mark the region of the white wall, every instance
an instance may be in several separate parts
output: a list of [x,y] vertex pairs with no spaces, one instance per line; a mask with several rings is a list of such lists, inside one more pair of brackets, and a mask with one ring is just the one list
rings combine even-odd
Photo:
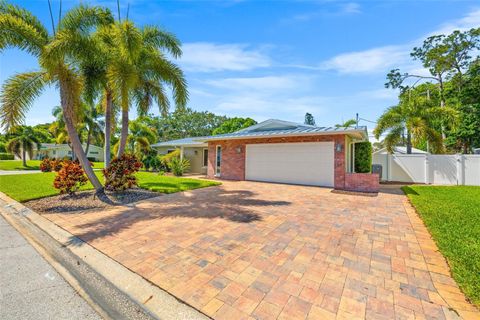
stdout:
[[415,183],[422,183],[442,185],[480,185],[480,155],[442,155],[420,154],[396,154],[392,155],[375,153],[372,158],[374,164],[382,165],[382,181],[391,181]]

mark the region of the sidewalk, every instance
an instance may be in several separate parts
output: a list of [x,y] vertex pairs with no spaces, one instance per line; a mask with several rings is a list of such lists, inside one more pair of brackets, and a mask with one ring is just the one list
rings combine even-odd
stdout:
[[0,319],[102,319],[73,289],[55,270],[51,265],[47,263],[27,241],[0,215]]

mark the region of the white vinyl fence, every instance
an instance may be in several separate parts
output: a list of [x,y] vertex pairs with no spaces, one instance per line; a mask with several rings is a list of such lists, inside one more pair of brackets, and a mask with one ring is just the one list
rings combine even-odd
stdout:
[[480,155],[442,155],[420,154],[373,154],[373,164],[378,164],[382,166],[382,181],[409,182],[442,185],[475,185],[480,186]]

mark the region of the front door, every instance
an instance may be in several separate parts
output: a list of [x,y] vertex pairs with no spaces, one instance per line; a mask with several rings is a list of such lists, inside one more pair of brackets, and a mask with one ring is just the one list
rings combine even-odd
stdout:
[[216,165],[215,174],[216,176],[220,176],[221,172],[221,164],[222,154],[222,150],[221,146],[217,146],[216,149]]

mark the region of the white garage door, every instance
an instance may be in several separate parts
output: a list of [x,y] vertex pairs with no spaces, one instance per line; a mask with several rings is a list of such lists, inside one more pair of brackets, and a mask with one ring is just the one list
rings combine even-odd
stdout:
[[334,142],[316,142],[314,143],[286,143],[264,144],[255,144],[247,145],[246,150],[246,180],[310,185],[334,187]]

